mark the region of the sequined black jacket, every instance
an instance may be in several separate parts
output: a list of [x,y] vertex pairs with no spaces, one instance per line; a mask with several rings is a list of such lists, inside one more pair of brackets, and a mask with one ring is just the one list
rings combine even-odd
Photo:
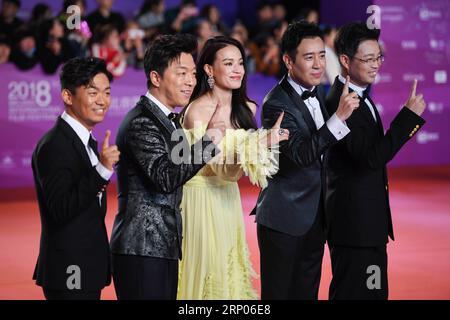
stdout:
[[[188,143],[183,133],[179,141],[171,141],[171,137],[175,129],[168,117],[162,112],[160,108],[143,95],[139,102],[126,116],[120,126],[116,141],[117,146],[121,152],[120,159],[117,166],[119,210],[115,220],[111,237],[111,251],[115,254],[135,255],[175,259],[181,259],[182,225],[180,207],[183,184],[195,175],[215,154],[215,148],[210,139],[206,136],[190,147],[184,144],[189,153],[188,160],[178,165],[171,156],[172,151],[178,143]],[[204,155],[204,149],[213,150],[208,156]],[[191,159],[201,159],[196,165]]]

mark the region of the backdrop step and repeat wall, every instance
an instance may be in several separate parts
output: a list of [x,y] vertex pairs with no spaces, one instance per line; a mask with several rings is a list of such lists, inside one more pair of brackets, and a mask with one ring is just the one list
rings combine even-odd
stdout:
[[450,68],[450,0],[444,0],[339,0],[320,0],[320,19],[321,23],[333,25],[338,27],[352,21],[363,21],[373,22],[372,18],[375,12],[379,13],[381,32],[380,41],[385,57],[385,61],[382,66],[376,82],[372,89],[372,96],[382,117],[385,130],[407,99],[412,81],[418,79],[417,93],[423,93],[427,104],[427,109],[423,116],[427,121],[425,125],[415,136],[413,142],[409,142],[399,153],[390,164],[395,165],[446,164],[450,163],[450,136],[448,129],[450,118],[450,88],[449,84]]
[[[378,0],[365,2],[379,6],[381,10],[381,41],[386,58],[372,91],[372,96],[381,115],[386,130],[406,99],[413,79],[418,78],[418,93],[424,94],[428,107],[423,116],[428,122],[401,151],[390,164],[395,165],[429,165],[450,163],[450,141],[448,132],[450,125],[450,88],[449,84],[450,64],[450,1],[446,0],[420,1],[416,0]],[[36,143],[44,133],[52,127],[56,118],[63,112],[58,75],[44,75],[39,66],[28,72],[19,72],[12,64],[0,65],[0,188],[32,186],[31,155]],[[102,142],[106,129],[110,129],[114,138],[121,120],[127,111],[132,108],[139,97],[146,92],[146,79],[143,71],[129,69],[123,76],[112,83],[112,103],[105,121],[94,129],[94,134],[98,140]],[[326,13],[332,11],[335,17],[348,17],[343,21],[339,21],[336,25],[355,20],[355,13],[364,20],[370,16],[363,7],[356,13],[352,10],[352,0],[343,0],[338,2],[322,0],[322,14],[325,23],[333,23],[332,15]],[[260,75],[250,75],[248,79],[248,95],[260,105],[264,96],[278,80]],[[257,118],[260,122],[258,109]]]
[[[29,72],[20,72],[12,64],[0,65],[0,188],[27,186],[33,186],[31,163],[31,157],[34,147],[43,134],[53,126],[57,117],[62,113],[64,109],[61,98],[58,74],[52,75],[43,75],[39,65]],[[144,72],[140,70],[128,69],[123,76],[113,81],[111,85],[111,105],[104,121],[94,128],[94,135],[99,142],[103,141],[106,129],[112,130],[112,137],[111,142],[115,140],[116,134],[121,121],[127,112],[133,107],[140,97],[146,93],[146,78]],[[260,105],[264,96],[276,83],[276,79],[255,74],[250,76],[248,94]]]
[[[13,65],[0,65],[0,188],[27,186],[33,185],[31,166],[31,158],[32,152],[37,142],[43,134],[53,126],[56,118],[63,112],[63,106],[61,101],[59,80],[57,75],[49,76],[42,73],[39,66],[28,72],[18,72]],[[437,106],[432,113],[429,109],[425,114],[427,124],[401,152],[392,164],[434,164],[450,162],[447,128],[450,118],[448,112],[449,101],[448,96],[448,89],[425,86],[422,80],[419,84],[419,91],[426,95],[430,105]],[[112,86],[112,102],[104,122],[97,126],[94,130],[94,136],[102,142],[106,129],[110,129],[114,138],[120,123],[126,112],[134,106],[140,95],[145,94],[146,90],[146,80],[143,71],[129,69],[122,77],[113,81]],[[384,123],[388,124],[402,105],[402,100],[407,96],[409,88],[408,82],[398,85],[381,82],[374,95]],[[248,93],[260,106],[265,95],[276,83],[276,79],[255,74],[249,76],[248,83],[249,88]],[[395,76],[393,71],[385,70],[381,75],[381,80],[388,75],[392,80]],[[260,108],[257,115],[258,122],[260,122]]]

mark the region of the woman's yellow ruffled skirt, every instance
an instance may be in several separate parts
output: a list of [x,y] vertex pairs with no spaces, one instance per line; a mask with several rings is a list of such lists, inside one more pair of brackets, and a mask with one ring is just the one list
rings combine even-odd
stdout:
[[215,176],[207,176],[197,175],[189,181],[183,188],[182,211],[184,237],[182,242],[183,258],[180,263],[178,293],[178,299],[258,299],[257,294],[252,284],[252,279],[256,276],[251,265],[246,239],[241,200],[237,182],[227,181]]

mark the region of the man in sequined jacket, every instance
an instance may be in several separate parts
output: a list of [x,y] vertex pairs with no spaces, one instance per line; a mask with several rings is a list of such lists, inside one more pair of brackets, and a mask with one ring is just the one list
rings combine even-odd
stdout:
[[[181,143],[188,144],[177,117],[173,112],[175,106],[186,106],[196,84],[196,68],[192,55],[197,45],[195,38],[179,34],[161,36],[155,40],[146,52],[144,61],[148,92],[126,116],[121,125],[117,137],[117,144],[122,152],[117,168],[119,211],[115,219],[111,240],[114,285],[118,299],[175,299],[177,294],[178,261],[181,257],[182,226],[180,210],[183,184],[195,175],[218,151],[216,146],[222,138],[225,130],[225,124],[216,120],[218,116],[213,116],[209,124],[205,136],[190,147],[180,149],[187,150],[189,161],[179,161],[172,156],[178,153],[173,150]],[[182,140],[174,139],[175,135]]]

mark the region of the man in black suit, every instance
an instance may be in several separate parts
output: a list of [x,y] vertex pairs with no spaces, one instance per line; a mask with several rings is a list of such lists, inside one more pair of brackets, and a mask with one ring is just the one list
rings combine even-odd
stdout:
[[282,39],[283,59],[289,73],[268,94],[265,98],[262,111],[262,119],[264,127],[270,128],[275,122],[279,114],[284,111],[284,117],[281,127],[289,130],[290,139],[280,144],[280,157],[279,170],[259,196],[256,208],[257,233],[260,252],[262,299],[317,299],[321,272],[321,266],[325,241],[323,207],[323,168],[327,149],[345,136],[349,132],[344,122],[358,105],[356,94],[349,94],[342,97],[338,110],[330,118],[326,112],[320,84],[325,68],[325,50],[322,33],[317,26],[297,21],[289,26]]
[[352,132],[329,150],[326,208],[330,220],[328,237],[332,266],[333,277],[329,292],[330,299],[388,299],[387,261],[386,244],[389,238],[394,239],[388,192],[388,183],[386,165],[407,141],[412,138],[425,121],[420,116],[426,107],[422,95],[415,96],[417,81],[414,82],[407,102],[390,124],[390,128],[385,133],[375,104],[368,93],[370,86],[374,81],[383,59],[378,40],[380,31],[376,29],[370,30],[364,23],[352,23],[342,27],[335,41],[335,46],[342,69],[341,75],[337,77],[326,100],[327,112],[334,112],[338,106],[339,99],[343,91],[345,77],[350,77],[350,91],[356,92],[360,98],[360,107],[345,121]]
[[[217,120],[221,107],[217,108],[208,125],[205,136],[190,148],[177,117],[173,112],[176,106],[184,106],[188,103],[196,82],[196,67],[191,53],[197,48],[197,42],[193,36],[178,34],[159,36],[146,51],[144,62],[147,79],[148,92],[126,116],[120,127],[117,138],[117,143],[122,152],[118,167],[119,211],[116,217],[111,238],[111,247],[113,255],[113,278],[118,299],[176,299],[178,280],[178,261],[181,257],[182,225],[180,209],[183,184],[195,175],[216,153],[216,146],[222,138],[225,131],[225,122]],[[183,155],[177,152],[183,149]]]
[[55,125],[38,143],[32,157],[32,167],[40,210],[41,228],[40,252],[33,278],[38,286],[42,286],[46,298],[50,300],[100,299],[101,289],[110,284],[110,254],[106,228],[104,222],[106,211],[106,187],[113,172],[113,165],[119,160],[119,152],[116,146],[109,146],[108,141],[111,132],[107,131],[100,155],[97,149],[97,143],[92,135],[92,128],[103,120],[110,104],[110,83],[112,76],[107,70],[104,61],[96,58],[74,58],[65,64],[60,75],[61,88],[65,111],[58,119]]

